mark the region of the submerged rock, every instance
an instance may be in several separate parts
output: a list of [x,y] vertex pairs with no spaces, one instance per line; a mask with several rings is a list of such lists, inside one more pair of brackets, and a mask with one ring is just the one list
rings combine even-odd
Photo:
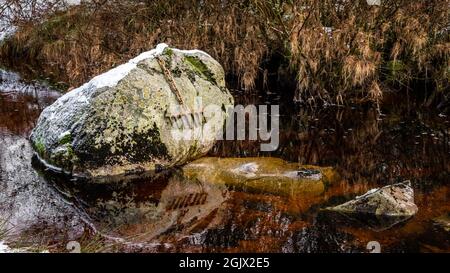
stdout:
[[[97,177],[155,170],[161,167],[169,167],[183,164],[205,154],[214,144],[217,134],[221,130],[226,117],[226,107],[234,103],[231,95],[225,86],[223,69],[220,64],[207,54],[196,50],[186,51],[170,48],[164,44],[159,44],[156,49],[144,53],[126,63],[94,78],[89,82],[63,96],[43,111],[31,136],[33,146],[40,159],[57,169],[77,175],[92,177]],[[217,110],[210,116],[204,113],[204,106],[215,105]]]
[[438,227],[443,230],[447,232],[450,232],[450,213],[448,213],[441,216],[434,219],[433,218],[433,223]]
[[361,196],[356,197],[355,199],[345,203],[328,209],[334,211],[352,214],[369,214],[385,216],[389,216],[404,217],[402,216],[411,217],[417,213],[418,209],[414,202],[414,193],[410,181],[400,183],[373,189]]
[[232,187],[236,190],[255,192],[268,193],[279,195],[295,196],[299,194],[316,196],[322,194],[325,190],[327,185],[330,184],[337,179],[337,175],[332,168],[328,167],[306,166],[300,166],[295,163],[289,163],[281,159],[268,157],[232,158],[222,158],[204,157],[188,164],[183,167],[184,174],[186,177],[204,182],[218,184],[224,184]]

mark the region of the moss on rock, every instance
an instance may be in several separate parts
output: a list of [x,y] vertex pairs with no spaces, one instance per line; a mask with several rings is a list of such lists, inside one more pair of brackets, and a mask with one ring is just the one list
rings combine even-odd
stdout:
[[216,79],[215,81],[214,75],[205,64],[198,57],[194,56],[186,56],[184,57],[187,63],[191,65],[191,67],[195,69],[194,70],[199,76],[204,77],[209,81],[215,84],[217,84]]

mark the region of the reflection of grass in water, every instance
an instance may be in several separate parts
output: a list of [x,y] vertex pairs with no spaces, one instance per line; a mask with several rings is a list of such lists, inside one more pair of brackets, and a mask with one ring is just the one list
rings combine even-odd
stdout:
[[[76,240],[73,240],[80,244],[80,253],[108,253],[117,252],[123,247],[127,245],[131,240],[136,239],[144,234],[139,234],[127,237],[122,238],[122,237],[109,236],[108,234],[114,233],[114,229],[110,229],[107,227],[103,227],[102,231],[98,231],[93,234],[86,233]],[[66,243],[60,247],[62,248],[55,249],[54,253],[55,252],[73,252]],[[121,228],[117,227],[115,230],[119,230]]]
[[5,241],[6,237],[7,239],[8,230],[6,228],[6,221],[0,221],[0,241]]
[[[81,253],[93,253],[110,252],[111,248],[114,246],[110,243],[105,240],[101,234],[102,233],[97,233],[93,235],[86,235],[81,237],[78,241],[80,245],[80,249]],[[68,253],[69,252],[71,251],[67,249]]]
[[16,239],[12,234],[12,228],[7,228],[8,224],[8,220],[1,220],[0,223],[0,242],[1,242],[5,243],[12,253],[13,252],[32,252],[30,253],[37,252],[42,252],[47,251],[47,248],[46,248],[40,244],[36,244],[36,243],[29,245],[27,244],[25,239],[23,238]]
[[[68,249],[67,245],[71,240],[53,243],[49,239],[44,236],[37,238],[38,234],[14,236],[12,233],[12,228],[7,229],[8,221],[6,220],[0,220],[0,242],[4,242],[11,250],[11,252],[41,253],[50,252],[72,252]],[[97,233],[93,236],[85,235],[78,239],[72,240],[80,244],[81,253],[88,253],[109,252],[113,248],[115,244],[107,242],[101,235],[100,233]]]

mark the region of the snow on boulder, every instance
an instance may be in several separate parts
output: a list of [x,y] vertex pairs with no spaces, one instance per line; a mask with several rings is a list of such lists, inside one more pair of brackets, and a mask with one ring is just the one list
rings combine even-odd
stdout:
[[159,44],[155,49],[143,53],[130,61],[94,78],[80,87],[67,93],[43,111],[30,138],[36,153],[42,161],[55,169],[81,176],[96,177],[135,173],[180,165],[203,155],[209,151],[221,131],[227,115],[227,107],[234,104],[233,98],[225,86],[224,71],[220,64],[206,53],[198,50],[181,50],[169,47],[165,44]]

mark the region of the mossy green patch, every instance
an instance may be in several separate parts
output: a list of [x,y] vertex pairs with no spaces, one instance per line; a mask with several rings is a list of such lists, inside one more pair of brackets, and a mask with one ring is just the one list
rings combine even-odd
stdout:
[[209,81],[216,85],[217,85],[217,83],[214,77],[214,75],[208,68],[198,57],[192,56],[185,56],[184,59],[194,70],[198,75],[205,78]]
[[46,152],[45,146],[42,140],[40,139],[39,139],[34,143],[34,147],[36,151],[40,156],[44,156]]
[[67,133],[69,134],[65,134],[59,141],[59,144],[62,145],[64,145],[72,142],[72,137],[70,133]]
[[172,49],[167,47],[167,48],[164,49],[163,54],[164,55],[169,56],[167,57],[172,58],[173,54],[174,54]]

